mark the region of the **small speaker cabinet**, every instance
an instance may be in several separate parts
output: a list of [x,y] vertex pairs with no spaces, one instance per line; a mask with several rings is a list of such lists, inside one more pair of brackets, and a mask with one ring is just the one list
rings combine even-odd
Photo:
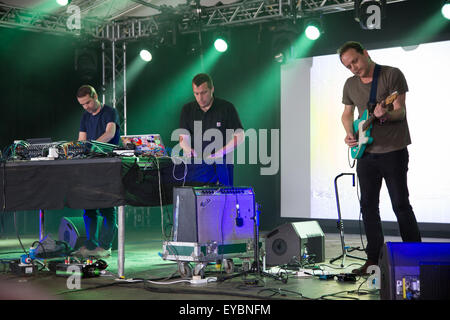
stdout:
[[318,222],[316,221],[307,221],[305,222],[287,223],[276,228],[267,234],[265,238],[266,252],[266,264],[270,266],[289,264],[296,261],[301,262],[306,254],[310,256],[315,255],[314,262],[317,263],[325,261],[325,247],[324,234]]

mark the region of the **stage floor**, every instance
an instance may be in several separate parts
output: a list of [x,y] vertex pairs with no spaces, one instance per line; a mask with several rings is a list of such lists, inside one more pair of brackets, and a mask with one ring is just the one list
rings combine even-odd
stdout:
[[[107,275],[81,280],[79,289],[69,289],[67,277],[57,276],[53,272],[42,270],[31,276],[20,276],[8,271],[7,263],[2,263],[0,275],[0,300],[19,299],[72,300],[182,300],[199,301],[203,300],[228,301],[241,301],[280,299],[297,300],[380,300],[379,291],[368,285],[368,277],[357,277],[355,282],[345,282],[334,279],[320,279],[321,270],[315,270],[316,276],[299,277],[293,273],[295,269],[288,270],[288,281],[284,283],[271,277],[250,274],[246,276],[239,275],[231,279],[205,284],[192,284],[187,281],[193,278],[182,278],[178,272],[177,262],[163,260],[160,255],[162,251],[162,239],[160,230],[155,225],[155,230],[137,229],[126,230],[125,251],[125,279],[117,279],[117,251],[113,251],[111,257],[105,260],[108,264]],[[315,265],[330,274],[348,273],[353,269],[364,263],[364,261],[347,257],[343,268],[341,268],[342,258],[330,265],[330,260],[342,254],[339,234],[325,234],[325,262]],[[0,259],[5,260],[18,258],[22,254],[20,244],[16,238],[3,239],[0,242]],[[205,277],[219,277],[233,275],[217,269],[215,263],[205,268]],[[360,235],[346,234],[344,239],[347,247],[362,247]],[[23,247],[29,248],[36,238],[22,238]],[[428,242],[448,242],[450,239],[424,238]],[[356,250],[349,253],[354,256],[365,257],[364,252]],[[399,237],[385,237],[385,241],[400,241]],[[363,236],[364,245],[366,240]]]

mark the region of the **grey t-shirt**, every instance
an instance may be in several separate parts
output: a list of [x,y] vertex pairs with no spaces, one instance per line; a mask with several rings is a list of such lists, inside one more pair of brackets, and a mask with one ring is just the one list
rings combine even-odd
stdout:
[[[376,120],[373,123],[371,134],[373,138],[373,143],[368,145],[365,152],[372,153],[384,153],[399,150],[404,148],[411,143],[410,134],[406,117],[400,121],[387,121],[382,124]],[[377,92],[377,103],[385,99],[396,90],[400,95],[408,91],[408,86],[405,78],[403,74],[398,68],[387,66],[381,66],[378,83]],[[345,105],[357,106],[359,113],[360,118],[367,107],[370,96],[371,87],[372,83],[364,84],[358,76],[349,77],[344,85],[342,103]]]

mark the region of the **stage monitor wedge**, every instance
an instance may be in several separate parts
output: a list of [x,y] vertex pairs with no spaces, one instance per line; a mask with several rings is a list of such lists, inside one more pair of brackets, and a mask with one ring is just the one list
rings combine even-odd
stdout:
[[267,234],[265,238],[266,256],[266,264],[270,266],[289,264],[304,261],[305,255],[314,256],[314,263],[325,262],[325,247],[324,234],[318,222],[316,221],[306,221],[304,222],[287,223],[276,228]]

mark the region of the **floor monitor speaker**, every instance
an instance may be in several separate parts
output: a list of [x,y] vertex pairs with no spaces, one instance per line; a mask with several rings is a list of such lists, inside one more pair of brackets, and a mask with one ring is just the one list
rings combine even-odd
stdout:
[[317,263],[325,261],[325,251],[324,234],[318,222],[316,221],[306,221],[302,222],[287,223],[276,228],[267,234],[265,238],[266,256],[266,264],[270,266],[288,264],[302,261],[308,256],[314,255],[314,262]]
[[[81,215],[80,217],[63,217],[61,220],[58,232],[59,240],[67,243],[75,250],[79,249],[84,243],[87,239],[87,234],[85,228],[84,219]],[[117,250],[118,245],[117,242],[117,230],[116,234],[113,240],[112,245],[112,250]],[[103,217],[99,216],[98,224],[98,228],[101,228]]]

